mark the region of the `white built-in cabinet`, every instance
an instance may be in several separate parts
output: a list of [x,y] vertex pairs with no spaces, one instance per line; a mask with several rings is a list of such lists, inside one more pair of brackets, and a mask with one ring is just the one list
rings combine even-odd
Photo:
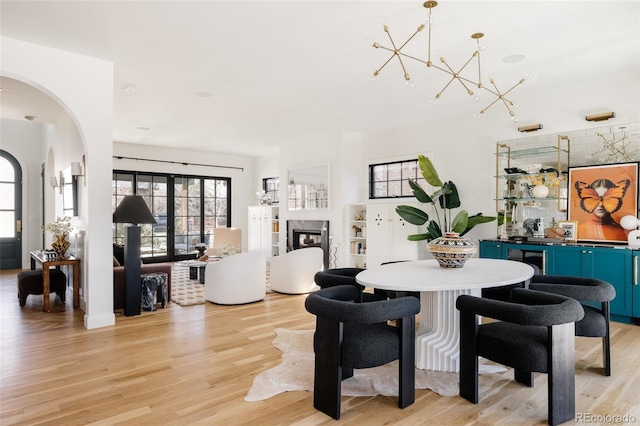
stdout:
[[268,206],[250,206],[248,209],[248,251],[253,252],[257,251],[262,253],[268,258],[279,255],[279,211],[278,206],[266,205]]
[[424,242],[407,241],[407,235],[425,232],[417,226],[407,222],[396,213],[395,208],[401,204],[418,206],[413,203],[370,203],[366,205],[366,213],[367,265],[371,267],[392,261],[415,260],[420,259],[420,244],[424,244]]
[[406,240],[408,235],[413,234],[423,233],[424,229],[406,222],[395,212],[395,208],[401,204],[419,207],[418,203],[404,202],[396,202],[392,203],[383,203],[351,204],[347,210],[347,218],[348,266],[365,268],[369,266],[377,266],[383,263],[392,261],[413,260],[424,258],[426,243]]

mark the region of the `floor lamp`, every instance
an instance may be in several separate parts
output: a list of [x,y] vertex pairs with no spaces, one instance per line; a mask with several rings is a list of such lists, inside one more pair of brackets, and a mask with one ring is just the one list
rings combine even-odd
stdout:
[[126,228],[124,252],[124,315],[127,316],[139,315],[141,310],[141,227],[137,224],[155,224],[156,222],[143,198],[137,195],[129,195],[124,197],[113,214],[113,219],[114,223],[127,223],[132,224]]

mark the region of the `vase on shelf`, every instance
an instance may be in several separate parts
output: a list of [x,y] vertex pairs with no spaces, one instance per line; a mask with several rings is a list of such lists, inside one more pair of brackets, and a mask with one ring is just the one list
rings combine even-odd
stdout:
[[67,239],[67,234],[55,234],[55,239],[52,243],[52,248],[56,253],[58,259],[62,259],[66,258],[66,253],[69,247],[70,247],[70,243]]
[[536,198],[546,198],[549,194],[549,189],[547,186],[543,185],[535,185],[532,190],[532,195]]
[[454,232],[448,232],[443,236],[435,239],[428,243],[427,247],[432,256],[434,257],[442,268],[461,268],[468,259],[473,257],[477,252],[477,246],[467,239]]

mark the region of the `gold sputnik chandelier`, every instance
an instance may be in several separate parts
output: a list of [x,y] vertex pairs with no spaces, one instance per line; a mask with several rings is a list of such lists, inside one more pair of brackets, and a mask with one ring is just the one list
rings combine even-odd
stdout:
[[615,132],[612,132],[609,140],[602,132],[596,132],[596,134],[602,142],[602,148],[587,156],[587,158],[596,158],[602,162],[621,163],[619,162],[633,161],[638,154],[638,150],[633,148],[634,140],[638,135],[630,135],[625,131],[626,127],[620,127],[621,137],[617,139],[616,138]]
[[[403,72],[408,88],[415,88],[415,83],[411,79],[406,67],[403,58],[414,60],[424,64],[428,67],[449,74],[450,79],[445,85],[435,96],[434,103],[438,100],[446,89],[456,80],[469,95],[478,99],[473,92],[472,87],[485,90],[495,96],[495,100],[475,115],[478,119],[492,106],[500,101],[504,104],[513,121],[518,121],[512,108],[516,107],[515,103],[506,97],[512,90],[525,82],[524,78],[507,90],[502,92],[495,83],[494,79],[489,79],[491,87],[486,87],[482,82],[481,74],[480,53],[481,49],[480,40],[484,35],[483,33],[475,33],[470,36],[476,41],[476,49],[468,60],[457,71],[448,63],[444,57],[439,57],[439,63],[431,61],[431,37],[432,28],[431,17],[432,9],[438,5],[437,1],[427,1],[422,5],[428,9],[428,15],[426,20],[428,33],[427,60],[407,54],[402,51],[416,35],[426,29],[424,24],[419,25],[414,33],[402,44],[398,46],[393,39],[388,26],[384,24],[384,30],[388,37],[392,47],[386,47],[377,42],[372,42],[373,48],[387,50],[393,54],[373,73],[369,80],[373,81],[380,73],[394,58],[398,60]],[[461,74],[474,60],[477,64],[477,82]]]

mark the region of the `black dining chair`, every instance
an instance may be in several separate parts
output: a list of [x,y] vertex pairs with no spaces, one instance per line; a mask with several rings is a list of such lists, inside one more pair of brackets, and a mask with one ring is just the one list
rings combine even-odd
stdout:
[[[399,377],[398,402],[401,409],[413,404],[415,397],[415,316],[420,310],[420,302],[412,297],[366,302],[359,302],[361,294],[358,288],[352,285],[345,285],[325,288],[309,295],[305,302],[305,309],[316,316],[316,328],[314,336],[315,365],[314,370],[314,407],[335,419],[339,419],[341,412],[341,381],[353,376],[355,369],[369,368],[383,365],[399,359]],[[387,324],[395,319],[395,326]]]
[[[511,290],[515,288],[526,288],[527,283],[523,282],[513,284],[504,286],[485,288],[481,290],[482,297],[497,300],[506,301],[510,301]],[[534,270],[534,275],[540,273],[540,268],[535,264],[527,262],[522,262],[529,264]]]
[[336,268],[323,270],[316,273],[314,277],[314,281],[320,288],[327,288],[342,285],[351,285],[359,289],[360,297],[359,301],[363,301],[367,302],[383,300],[387,299],[386,294],[364,292],[365,286],[358,284],[355,277],[359,273],[366,269],[351,267],[347,267],[343,268]]
[[611,376],[610,333],[610,303],[616,296],[615,288],[609,283],[600,279],[566,276],[534,275],[529,286],[530,289],[558,294],[578,300],[582,304],[584,311],[584,318],[575,323],[575,336],[602,337],[603,368],[605,376]]
[[[456,306],[460,313],[460,396],[475,404],[478,404],[478,356],[513,368],[515,381],[532,387],[534,379],[533,372],[548,373],[548,424],[556,425],[575,418],[575,353],[574,322],[581,320],[585,314],[582,306],[574,299],[559,295],[526,289],[515,288],[511,293],[512,302],[507,302],[465,295],[457,297]],[[499,320],[497,321],[479,324],[479,316]]]

